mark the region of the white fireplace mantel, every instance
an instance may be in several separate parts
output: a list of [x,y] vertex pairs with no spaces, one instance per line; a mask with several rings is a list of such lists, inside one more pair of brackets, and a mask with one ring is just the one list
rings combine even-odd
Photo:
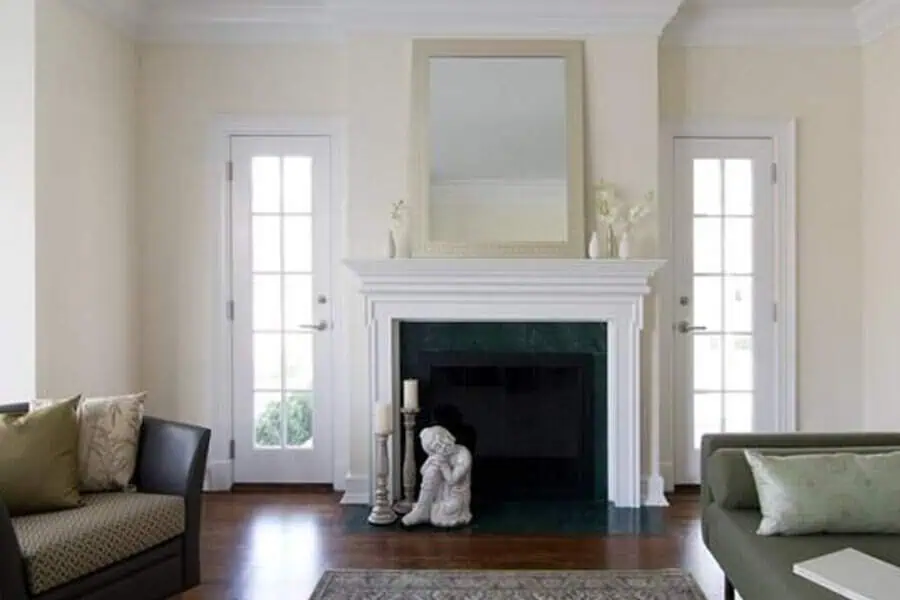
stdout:
[[400,321],[594,321],[607,323],[608,347],[608,491],[610,501],[620,507],[665,504],[660,485],[652,485],[647,498],[641,499],[640,333],[643,326],[643,298],[650,290],[650,278],[665,262],[660,260],[510,259],[401,259],[397,260],[350,260],[346,263],[359,279],[359,290],[365,299],[368,332],[369,404],[388,398],[400,403],[399,368],[396,358],[397,329]]

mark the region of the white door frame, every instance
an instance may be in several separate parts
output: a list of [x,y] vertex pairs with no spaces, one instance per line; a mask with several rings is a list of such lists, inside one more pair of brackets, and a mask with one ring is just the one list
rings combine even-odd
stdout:
[[[210,313],[214,318],[213,337],[211,347],[213,405],[207,408],[213,431],[205,485],[206,489],[218,491],[229,490],[233,483],[233,467],[230,452],[234,429],[232,375],[232,322],[228,319],[227,308],[232,295],[231,222],[231,187],[227,175],[227,164],[230,159],[230,141],[232,136],[328,136],[331,141],[331,187],[330,224],[332,286],[332,355],[330,363],[333,370],[346,363],[347,343],[345,323],[345,279],[343,266],[346,204],[346,158],[347,128],[345,118],[329,118],[222,116],[214,121],[210,133],[207,170],[208,189],[212,205],[210,214],[217,224],[214,273],[215,282]],[[343,491],[349,467],[349,404],[346,400],[349,390],[344,377],[332,373],[329,397],[334,400],[332,407],[332,475],[334,488]]]
[[[777,305],[775,379],[776,431],[793,433],[797,426],[796,383],[796,286],[796,123],[795,119],[777,120],[687,118],[663,121],[661,125],[660,152],[660,182],[663,193],[659,203],[659,248],[662,255],[672,257],[674,250],[673,236],[674,178],[674,147],[676,138],[760,138],[772,140],[777,174],[775,190],[775,287]],[[668,489],[672,488],[675,476],[675,462],[680,454],[675,448],[679,435],[676,430],[675,381],[673,348],[674,344],[675,283],[673,261],[669,260],[657,276],[659,288],[660,366],[661,389],[671,390],[670,401],[661,403],[661,429],[668,432],[667,456],[661,457],[660,467]]]

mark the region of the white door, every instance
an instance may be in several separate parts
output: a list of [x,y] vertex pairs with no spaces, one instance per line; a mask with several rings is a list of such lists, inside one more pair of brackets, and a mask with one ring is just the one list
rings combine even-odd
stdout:
[[331,319],[329,214],[331,170],[329,137],[286,136],[256,137],[231,137],[232,183],[233,405],[234,425],[233,457],[234,479],[236,483],[319,483],[331,481],[330,362]]
[[698,483],[700,478],[699,451],[701,436],[706,433],[772,431],[776,428],[775,367],[775,243],[773,161],[773,142],[769,139],[709,139],[683,138],[675,140],[673,228],[674,256],[674,376],[676,411],[676,483]]

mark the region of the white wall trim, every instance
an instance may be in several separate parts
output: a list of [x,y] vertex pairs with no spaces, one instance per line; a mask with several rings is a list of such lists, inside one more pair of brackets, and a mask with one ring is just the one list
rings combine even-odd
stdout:
[[[331,141],[331,215],[332,329],[332,369],[338,369],[347,353],[346,329],[343,319],[345,269],[343,265],[347,190],[346,165],[347,127],[344,118],[260,117],[254,116],[222,115],[215,119],[210,131],[207,173],[211,216],[217,223],[215,274],[216,282],[212,300],[211,314],[215,317],[214,335],[211,341],[210,354],[213,364],[212,386],[214,401],[209,419],[213,429],[208,475],[209,485],[216,491],[230,489],[233,482],[233,468],[228,453],[234,430],[233,415],[232,323],[227,319],[226,304],[231,297],[231,190],[225,176],[225,166],[230,157],[230,137],[241,135],[328,136]],[[349,469],[349,404],[346,378],[332,374],[330,395],[335,401],[332,406],[333,482],[335,489],[343,490]]]
[[[796,260],[797,251],[796,124],[795,119],[728,119],[691,118],[663,121],[661,125],[660,158],[660,178],[662,193],[659,222],[661,256],[672,257],[674,250],[673,236],[674,172],[674,142],[680,138],[765,138],[773,140],[774,157],[779,173],[776,186],[775,213],[776,301],[778,305],[778,319],[776,323],[776,430],[782,432],[792,432],[797,430],[797,360],[797,280]],[[660,330],[667,333],[674,322],[675,295],[673,263],[670,259],[657,276],[660,287]],[[674,390],[673,335],[660,335],[660,376],[662,389]],[[674,392],[667,409],[666,421],[660,427],[666,427],[671,447],[664,451],[662,465],[670,460],[673,466],[678,459],[675,404]]]
[[371,500],[370,491],[371,489],[369,477],[365,475],[347,474],[345,478],[346,488],[341,500],[341,504],[348,505],[369,505]]
[[661,41],[664,45],[689,46],[856,46],[860,44],[860,35],[854,15],[850,9],[834,8],[782,8],[724,7],[704,6],[684,8],[666,28]]
[[856,20],[862,42],[866,43],[874,41],[886,33],[900,26],[900,3],[896,0],[863,0],[854,10]]

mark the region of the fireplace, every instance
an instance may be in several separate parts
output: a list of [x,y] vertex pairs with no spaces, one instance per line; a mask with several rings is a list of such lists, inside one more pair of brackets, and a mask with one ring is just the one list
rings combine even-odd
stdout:
[[[593,443],[603,442],[603,451],[593,453],[595,493],[601,482],[607,499],[617,507],[665,506],[664,483],[659,471],[658,397],[648,392],[646,413],[641,405],[640,351],[644,296],[650,291],[650,278],[664,263],[656,260],[512,259],[450,259],[350,260],[345,262],[357,278],[364,305],[364,319],[367,341],[364,347],[368,383],[356,407],[371,432],[370,415],[376,403],[389,402],[394,406],[395,431],[400,431],[400,381],[409,364],[401,329],[416,323],[447,324],[463,325],[485,323],[505,325],[521,323],[579,324],[605,328],[605,365],[593,364],[595,421],[600,415],[606,424],[593,427]],[[346,503],[371,503],[374,486],[372,446],[365,466],[354,458],[347,479]],[[389,493],[396,499],[401,492],[401,436],[392,436]],[[440,351],[546,352],[539,348],[487,349],[483,338],[475,336],[480,345],[474,348],[445,347]],[[605,392],[598,396],[596,381],[600,372],[605,378]],[[564,352],[582,354],[566,344]],[[649,470],[642,474],[642,461]]]
[[[606,453],[606,326],[602,323],[401,322],[399,336],[401,377],[419,379],[421,409],[416,429],[435,424],[447,427],[473,454],[473,502],[480,503],[527,500],[607,500]],[[417,467],[426,458],[417,446]]]

